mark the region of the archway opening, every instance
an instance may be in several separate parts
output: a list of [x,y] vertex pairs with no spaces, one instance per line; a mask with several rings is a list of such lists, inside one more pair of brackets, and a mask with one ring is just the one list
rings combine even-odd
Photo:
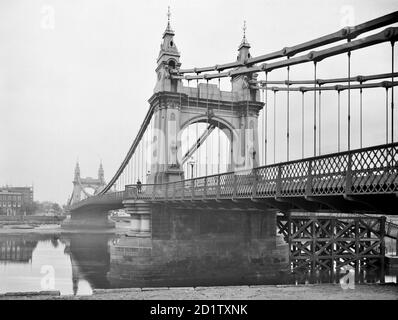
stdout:
[[217,126],[216,122],[209,123],[205,122],[197,122],[191,124],[184,128],[181,134],[181,144],[182,166],[185,179],[189,179],[202,176],[212,175],[229,171],[231,163],[231,145],[227,128],[221,126]]
[[96,192],[96,189],[94,187],[90,186],[83,186],[82,198],[85,199],[85,198],[93,196]]

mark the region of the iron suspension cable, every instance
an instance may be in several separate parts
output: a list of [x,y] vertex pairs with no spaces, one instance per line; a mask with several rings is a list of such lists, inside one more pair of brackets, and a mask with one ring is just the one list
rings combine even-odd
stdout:
[[[177,118],[174,118],[175,120],[174,128],[175,132],[175,160],[177,166],[178,164],[178,140],[177,123]],[[182,110],[182,89],[180,92],[179,98],[179,102],[180,110]],[[181,87],[183,87],[182,83],[181,82]]]
[[386,92],[385,97],[386,109],[386,113],[385,111],[386,115],[386,145],[388,142],[388,87],[386,87],[385,89],[386,91],[384,92]]
[[[363,90],[364,89],[360,88],[360,93],[359,91],[360,97],[360,148],[364,147],[363,146]],[[362,82],[359,83],[362,84]]]
[[[349,51],[347,52],[348,60],[348,151],[352,150],[351,149],[351,98],[351,78],[350,80],[351,72],[351,51]],[[347,41],[350,42],[350,40]]]
[[[351,76],[351,82],[360,82],[364,83],[370,81],[390,78],[398,76],[398,72],[392,72],[394,73],[389,72],[389,73],[378,74],[368,75],[363,75]],[[343,83],[349,80],[345,77],[346,78],[336,78],[322,79],[318,78],[315,82],[322,85],[338,83]],[[255,81],[250,81],[251,85],[264,86],[267,84],[270,85],[286,85],[288,81],[261,81],[263,80]],[[315,80],[290,80],[290,85],[313,85]]]
[[145,169],[145,151],[144,153],[145,147],[145,134],[144,134],[142,143],[141,144],[141,176],[141,180],[142,184],[144,181]]
[[[218,129],[218,141],[217,145],[218,151],[218,163],[217,172],[219,175],[220,171],[221,153],[220,150],[221,149],[220,144],[220,125],[218,120],[217,119]],[[222,95],[221,97],[221,80],[219,77],[218,81],[219,91],[218,112],[220,112],[220,107]]]
[[125,169],[127,173],[127,183],[130,184],[131,184],[130,173],[130,162],[129,162],[126,167]]
[[[264,159],[264,165],[267,165],[267,145],[268,141],[267,136],[268,128],[267,124],[268,112],[268,103],[267,99],[268,95],[267,85],[266,83],[265,96],[265,118],[264,122],[265,132],[265,137]],[[268,72],[266,72],[266,81],[268,81]]]
[[[187,107],[189,110],[190,106],[190,80],[187,81],[188,87],[187,103]],[[190,141],[190,137],[189,133],[190,129],[188,124],[187,129],[187,149],[189,152],[190,145],[191,147]],[[187,171],[187,178],[189,175],[189,166],[188,161],[186,165]],[[192,176],[191,179],[193,178]]]
[[315,158],[316,154],[316,79],[317,69],[316,67],[317,63],[318,62],[314,61],[314,109],[313,111],[314,115],[313,132],[313,141],[314,139],[313,145],[314,143],[313,149],[314,147],[313,154]]
[[341,102],[340,96],[341,92],[340,90],[336,90],[338,91],[338,152],[340,152],[341,147],[340,142],[341,144],[341,140],[340,131],[341,133],[340,124],[340,120],[341,116],[340,115],[341,111],[341,107],[340,100]]
[[[206,111],[207,115],[206,119],[207,123],[207,127],[206,129],[208,132],[209,128],[209,113],[208,98],[209,84],[209,80],[207,80],[206,87]],[[207,177],[208,173],[208,145],[207,141],[204,141],[205,145],[205,174]]]
[[[394,140],[394,86],[392,86],[391,89],[391,141],[393,144]],[[394,83],[394,49],[395,43],[393,40],[391,43],[392,59],[391,60],[392,76],[392,83]]]
[[[265,164],[265,145],[266,147],[265,140],[265,119],[266,115],[265,98],[265,90],[261,90],[260,93],[260,98],[261,102],[264,102],[264,106],[262,115],[261,132],[261,139],[259,139],[259,147],[261,147],[261,162],[264,166]],[[264,145],[263,143],[264,140]]]
[[[370,83],[364,84],[360,85],[360,84],[355,85],[351,84],[350,88],[352,89],[350,90],[356,90],[361,88],[365,89],[370,88],[378,88],[383,87],[384,89],[387,85],[389,87],[394,86],[398,86],[398,82],[396,80],[393,84],[391,81],[382,81],[384,82]],[[290,87],[290,91],[303,91],[301,90],[310,91],[330,91],[337,90],[336,85],[332,86],[323,86],[323,83],[321,88],[314,88],[314,86],[310,87]],[[279,91],[287,91],[287,87],[270,87],[272,88],[268,88],[268,90],[273,90],[275,89]],[[339,90],[343,91],[348,90],[348,85],[338,85],[339,89]],[[265,89],[264,87],[252,86],[251,89]]]
[[306,92],[302,91],[302,105],[301,112],[302,110],[301,121],[301,144],[302,158],[304,158],[304,97],[305,93]]
[[[281,57],[284,57],[288,55],[292,56],[298,53],[309,50],[349,38],[355,38],[364,33],[370,31],[395,23],[398,20],[396,11],[391,13],[355,26],[351,29],[343,29],[333,33],[325,35],[319,38],[313,39],[304,43],[303,43],[274,52],[248,59],[248,63],[252,64],[262,62]],[[186,69],[179,70],[180,73],[197,73],[207,71],[235,68],[242,66],[236,62],[227,63],[213,67]]]
[[[245,150],[244,155],[245,153],[245,167],[247,167],[249,163],[250,156],[251,155],[247,154],[249,150],[248,146],[249,140],[247,135],[247,131],[251,132],[250,131],[250,127],[249,114],[249,105],[250,91],[249,86],[246,93],[246,129],[249,129],[249,130],[245,130],[244,136],[245,138],[245,142],[244,146]],[[253,158],[253,162],[254,164],[254,160]],[[247,159],[247,164],[246,162]]]
[[141,179],[140,179],[143,184],[144,182],[144,165],[145,159],[144,155],[145,143],[145,132],[140,143],[141,147],[140,162],[141,160],[141,169],[140,176],[141,174]]
[[[200,146],[198,146],[197,149],[198,154],[197,159],[196,170],[196,176],[197,178],[199,174],[200,176],[200,166],[199,164],[201,160],[200,159]],[[199,82],[197,78],[197,109],[199,109]],[[199,138],[198,129],[198,123],[196,123],[196,143],[198,143],[198,136]]]
[[[229,159],[231,169],[235,169],[234,160],[235,162],[234,155],[234,151],[233,147],[234,141],[234,132],[231,131],[231,138],[229,154]],[[233,81],[232,83],[233,77],[231,80],[231,113],[233,112],[234,108],[234,90]]]
[[138,176],[137,173],[138,173],[137,168],[137,156],[136,151],[133,156],[134,158],[134,183],[136,183],[137,177]]
[[274,94],[274,115],[273,132],[273,147],[274,159],[274,163],[276,163],[276,93],[277,91],[275,89]]
[[139,153],[141,143],[139,143],[137,147],[136,154],[137,152],[136,156],[137,162],[137,181],[140,177],[140,151]]
[[144,138],[142,146],[142,161],[143,159],[142,168],[142,182],[143,184],[146,176],[146,167],[147,169],[146,158],[147,160],[146,153],[147,148],[146,139],[146,131],[144,134]]
[[129,167],[129,180],[130,184],[133,184],[134,181],[132,175],[133,175],[132,172],[132,166],[131,164],[132,160],[130,159],[128,167]]
[[137,153],[138,161],[138,179],[140,179],[142,183],[142,180],[139,178],[142,178],[142,138],[138,146],[138,155]]
[[287,143],[287,161],[289,161],[289,124],[289,108],[290,88],[290,81],[289,83],[290,77],[290,66],[288,66],[287,69],[287,82],[288,80],[287,87],[287,131],[286,135]]
[[[318,122],[318,127],[319,125],[318,132],[318,155],[321,155],[321,118],[321,90],[319,90],[318,109],[319,109]],[[319,85],[319,89],[321,86],[322,85]]]

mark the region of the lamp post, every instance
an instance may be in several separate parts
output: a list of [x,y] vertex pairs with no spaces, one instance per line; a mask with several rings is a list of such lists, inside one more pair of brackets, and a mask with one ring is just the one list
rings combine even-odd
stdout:
[[192,156],[188,162],[188,165],[192,166],[191,167],[191,179],[193,179],[193,170],[195,163],[194,158],[193,160]]

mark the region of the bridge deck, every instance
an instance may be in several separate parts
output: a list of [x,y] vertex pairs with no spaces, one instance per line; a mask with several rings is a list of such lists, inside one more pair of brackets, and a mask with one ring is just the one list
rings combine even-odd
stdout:
[[[71,206],[71,210],[75,210],[83,206],[116,202],[130,199],[154,202],[176,201],[227,200],[264,200],[271,199],[275,200],[301,199],[310,202],[326,202],[332,198],[343,200],[358,200],[375,208],[380,207],[380,213],[397,214],[395,207],[385,201],[397,199],[398,187],[398,143],[379,146],[293,161],[260,167],[242,171],[226,173],[163,184],[152,184],[143,185],[139,188],[135,185],[127,185],[124,191],[110,192],[89,198]],[[389,212],[384,212],[387,208]]]

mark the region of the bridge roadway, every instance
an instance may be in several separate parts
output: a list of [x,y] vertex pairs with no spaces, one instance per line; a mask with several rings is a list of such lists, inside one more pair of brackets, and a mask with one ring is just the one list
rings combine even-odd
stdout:
[[140,192],[136,185],[127,185],[124,191],[110,192],[103,195],[93,196],[70,206],[70,212],[84,211],[96,207],[107,210],[122,208],[124,201],[137,201],[153,203],[167,203],[173,206],[181,207],[240,208],[245,207],[249,208],[272,209],[284,212],[295,210],[315,212],[323,211],[342,212],[354,212],[386,214],[396,215],[398,206],[398,143],[393,143],[372,147],[264,166],[248,170],[220,174],[157,185],[151,184],[142,185]]

